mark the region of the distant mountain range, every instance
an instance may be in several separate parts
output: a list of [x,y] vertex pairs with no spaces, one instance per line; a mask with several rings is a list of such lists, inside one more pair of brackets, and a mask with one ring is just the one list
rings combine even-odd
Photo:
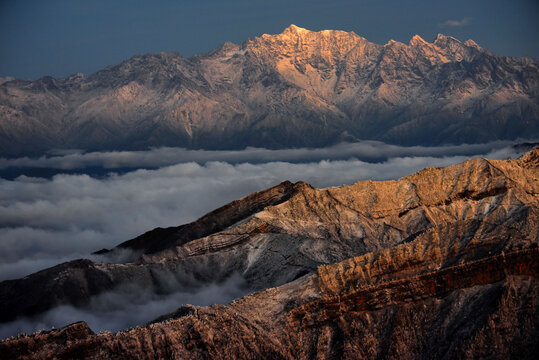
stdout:
[[362,181],[346,186],[316,189],[305,183],[283,183],[225,205],[188,225],[154,230],[119,245],[114,251],[129,249],[140,254],[129,263],[96,263],[89,260],[74,260],[19,279],[0,282],[0,323],[38,314],[61,305],[85,306],[99,294],[129,285],[166,293],[176,281],[186,287],[195,279],[203,283],[221,281],[240,273],[250,289],[260,291],[225,305],[202,307],[178,304],[178,311],[164,315],[147,325],[116,333],[95,333],[83,322],[60,329],[0,341],[0,359],[98,358],[243,359],[341,359],[371,358],[388,359],[457,359],[500,358],[536,359],[537,351],[539,280],[539,183],[537,177],[539,165],[539,147],[516,160],[473,159],[447,168],[430,168],[395,181]]
[[373,44],[352,32],[326,31],[314,32],[291,25],[280,34],[255,37],[239,45],[228,42],[208,53],[186,58],[176,53],[138,55],[115,66],[108,67],[89,76],[78,74],[59,79],[44,77],[36,81],[0,79],[0,156],[36,155],[52,149],[71,148],[90,150],[144,149],[151,146],[175,146],[211,149],[238,149],[248,146],[272,148],[316,147],[358,139],[371,139],[407,145],[414,144],[476,143],[499,139],[531,138],[539,136],[539,80],[538,61],[531,58],[515,58],[495,55],[470,40],[464,42],[439,34],[432,44],[415,35],[408,44],[392,41],[384,45]]

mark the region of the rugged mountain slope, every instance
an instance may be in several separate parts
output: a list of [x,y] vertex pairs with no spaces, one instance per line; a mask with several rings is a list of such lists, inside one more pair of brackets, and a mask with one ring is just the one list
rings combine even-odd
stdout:
[[186,58],[176,53],[136,56],[116,66],[110,67],[86,77],[80,74],[60,79],[46,77],[33,82],[13,80],[0,83],[0,155],[7,156],[36,153],[55,148],[110,149],[138,149],[162,145],[218,149],[252,146],[275,148],[301,146],[320,146],[351,139],[373,139],[396,143],[413,144],[467,143],[521,137],[537,137],[539,133],[539,79],[538,62],[530,58],[519,59],[493,55],[470,40],[463,42],[440,34],[432,44],[415,35],[408,44],[391,41],[383,46],[371,43],[356,34],[339,31],[312,32],[292,25],[281,34],[260,36],[238,45],[227,43],[207,54]]
[[[21,315],[34,315],[61,304],[83,305],[93,296],[126,283],[135,283],[142,287],[162,292],[170,291],[170,282],[163,280],[163,273],[185,287],[192,278],[205,282],[224,280],[233,274],[241,273],[252,290],[261,290],[288,283],[310,273],[325,274],[320,265],[340,263],[342,275],[326,273],[338,279],[333,292],[347,294],[351,289],[347,282],[348,275],[354,287],[367,287],[377,285],[377,275],[385,282],[438,271],[466,264],[479,264],[481,269],[463,278],[466,287],[473,287],[478,274],[484,273],[487,279],[491,279],[490,267],[483,267],[481,260],[497,262],[503,254],[516,254],[515,264],[521,264],[520,251],[535,258],[537,253],[527,251],[537,247],[539,232],[539,147],[517,160],[496,161],[476,159],[446,168],[430,168],[399,180],[382,182],[362,181],[350,186],[321,189],[315,189],[304,183],[285,183],[234,202],[182,227],[154,231],[119,246],[144,252],[137,261],[124,264],[97,264],[85,259],[59,265],[21,279],[0,282],[1,322],[10,321]],[[507,274],[530,275],[525,265],[516,265],[483,285],[493,284],[503,280]],[[346,259],[363,255],[351,263]],[[495,306],[490,308],[494,312],[500,310]]]
[[487,256],[475,261],[460,259],[459,264],[449,265],[462,254],[440,251],[443,246],[459,250],[447,236],[435,244],[412,242],[319,268],[318,272],[277,288],[264,291],[236,301],[230,305],[205,308],[186,306],[157,323],[115,334],[108,333],[94,334],[85,323],[77,323],[58,330],[20,337],[0,343],[0,358],[142,358],[195,359],[262,358],[281,359],[382,358],[399,359],[507,358],[534,359],[537,353],[539,325],[539,285],[539,250],[535,248]]

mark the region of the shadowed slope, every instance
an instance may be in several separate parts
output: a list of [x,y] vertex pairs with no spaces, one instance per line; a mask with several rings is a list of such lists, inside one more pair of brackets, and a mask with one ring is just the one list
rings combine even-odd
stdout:
[[[395,251],[401,266],[383,260],[380,254],[372,254],[379,259],[369,264],[363,256],[323,267],[317,273],[275,289],[270,289],[234,302],[230,306],[191,307],[176,314],[178,318],[115,334],[105,333],[96,335],[82,322],[60,329],[0,342],[1,358],[48,358],[53,355],[58,358],[168,358],[196,359],[261,358],[282,359],[379,358],[402,359],[431,358],[475,358],[479,357],[532,359],[535,354],[539,328],[537,299],[539,295],[538,277],[539,253],[537,248],[497,255],[428,272],[415,264],[417,257],[428,263],[429,257],[405,245]],[[373,266],[377,272],[369,275],[370,286],[360,280]]]

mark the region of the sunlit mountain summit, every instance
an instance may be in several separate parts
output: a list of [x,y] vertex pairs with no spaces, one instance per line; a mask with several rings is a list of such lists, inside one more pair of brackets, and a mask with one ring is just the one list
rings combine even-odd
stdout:
[[438,35],[432,43],[416,35],[407,44],[391,40],[383,45],[375,44],[352,32],[329,30],[315,32],[292,25],[279,34],[258,36],[239,44],[227,42],[210,52],[186,58],[177,53],[166,53],[139,55],[90,75],[77,74],[64,78],[44,77],[36,81],[8,80],[0,84],[0,156],[37,155],[52,149],[71,148],[87,150],[131,150],[162,146],[174,146],[198,149],[240,149],[250,146],[270,148],[319,147],[346,141],[375,140],[406,145],[427,145],[477,143],[501,139],[532,138],[539,136],[539,65],[536,59],[498,56],[481,47],[472,40],[462,42],[450,36]]

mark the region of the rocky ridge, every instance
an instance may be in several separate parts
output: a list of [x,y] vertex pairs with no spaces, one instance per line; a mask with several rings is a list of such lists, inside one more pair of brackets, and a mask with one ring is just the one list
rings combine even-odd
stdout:
[[[509,252],[428,272],[415,261],[430,262],[429,256],[406,244],[394,249],[394,259],[402,266],[396,273],[392,262],[387,262],[385,255],[376,252],[368,258],[360,257],[320,268],[317,273],[297,280],[281,287],[264,291],[238,300],[227,306],[214,306],[207,308],[186,306],[164,321],[116,334],[106,333],[94,334],[85,323],[77,323],[58,330],[20,337],[0,343],[1,357],[10,358],[130,358],[210,359],[243,358],[299,359],[320,358],[474,358],[480,357],[533,359],[537,348],[538,312],[537,300],[539,293],[537,283],[539,263],[539,248]],[[363,281],[368,273],[367,285]]]
[[[216,226],[210,221],[212,212],[201,219],[211,234],[191,240],[180,234],[184,226],[177,229],[175,245],[166,237],[169,248],[155,252],[151,244],[160,237],[142,237],[136,242],[123,243],[124,248],[135,245],[138,251],[148,249],[136,262],[123,264],[98,264],[85,260],[59,265],[19,280],[0,282],[3,322],[11,319],[5,314],[28,315],[40,305],[39,311],[64,303],[83,303],[94,294],[111,289],[126,281],[137,281],[144,287],[159,286],[157,272],[166,271],[180,279],[189,271],[204,282],[240,272],[252,289],[261,291],[225,306],[217,305],[206,308],[186,306],[150,325],[123,332],[95,334],[82,322],[63,329],[10,339],[0,343],[0,354],[5,357],[64,358],[83,356],[93,358],[112,357],[221,358],[225,356],[287,358],[337,357],[418,358],[532,357],[537,348],[539,290],[537,286],[539,219],[539,147],[517,160],[496,161],[477,158],[448,168],[430,168],[399,180],[382,182],[362,181],[349,186],[315,189],[304,183],[286,183],[229,204],[212,214],[227,214],[234,208],[244,209],[243,218]],[[25,296],[30,290],[36,301],[31,305]]]
[[0,83],[0,156],[36,155],[56,148],[75,148],[89,150],[145,149],[151,146],[175,146],[211,149],[239,149],[249,146],[272,148],[315,147],[359,139],[370,139],[403,144],[431,144],[485,142],[498,139],[533,138],[539,136],[539,74],[537,61],[530,58],[514,58],[494,55],[470,40],[463,42],[440,34],[432,44],[415,35],[408,44],[392,41],[384,45],[374,44],[353,33],[329,30],[314,32],[292,25],[279,34],[256,37],[241,44],[226,43],[211,52],[186,58],[176,53],[138,55],[115,66],[111,66],[88,76],[77,74],[61,79],[45,77],[35,81],[10,80]]

